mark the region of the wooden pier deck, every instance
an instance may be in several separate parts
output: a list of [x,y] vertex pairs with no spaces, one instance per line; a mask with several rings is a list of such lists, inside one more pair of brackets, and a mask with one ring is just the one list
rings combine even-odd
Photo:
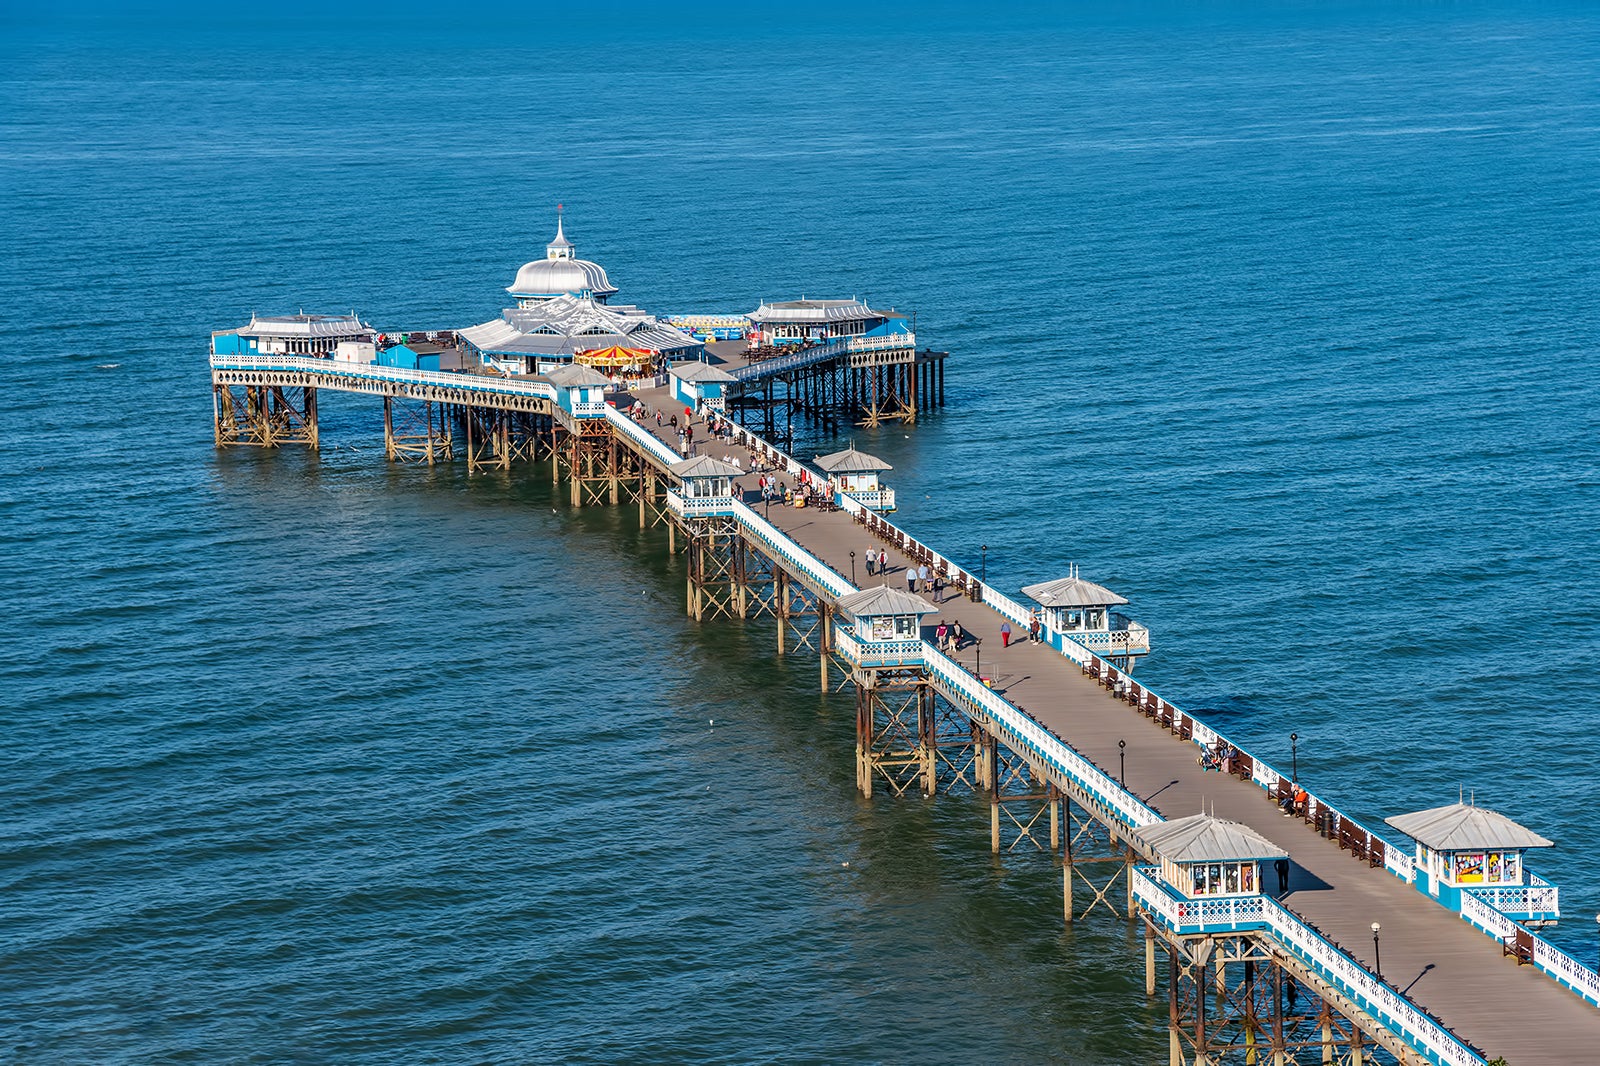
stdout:
[[[1512,1066],[1572,1066],[1600,1059],[1600,1011],[1538,971],[1504,956],[1498,943],[1386,871],[1358,860],[1298,818],[1286,817],[1258,786],[1197,765],[1197,749],[1112,695],[1054,649],[1020,640],[1003,650],[999,634],[1003,616],[989,606],[962,598],[949,600],[940,616],[929,616],[924,635],[930,641],[937,619],[959,620],[967,632],[981,640],[983,674],[992,678],[995,690],[1114,775],[1121,741],[1126,740],[1126,787],[1168,817],[1181,817],[1205,810],[1249,825],[1291,854],[1291,889],[1282,902],[1371,970],[1376,967],[1370,923],[1380,922],[1382,972],[1391,984],[1490,1057],[1505,1055]],[[850,551],[857,552],[857,579],[863,584],[887,583],[903,590],[908,557],[890,548],[889,572],[869,579],[860,563],[867,547],[886,547],[846,513],[773,506],[767,520],[848,580],[852,572]],[[748,454],[742,446],[700,441],[700,452],[718,458],[736,454],[748,466]],[[635,394],[650,409],[672,410],[676,405],[662,388]],[[674,432],[648,419],[641,425],[670,448],[676,444]],[[754,472],[737,481],[753,507],[760,501]],[[976,652],[971,645],[955,655],[964,665],[975,666]]]

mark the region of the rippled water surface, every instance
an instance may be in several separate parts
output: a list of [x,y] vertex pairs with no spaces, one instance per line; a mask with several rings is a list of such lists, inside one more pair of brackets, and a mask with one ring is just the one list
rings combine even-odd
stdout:
[[1590,714],[1597,694],[1597,300],[1600,22],[1585,10],[1527,6],[1061,19],[1035,27],[958,19],[639,21],[620,28],[521,19],[452,25],[11,22],[0,36],[0,443],[0,751],[9,770],[0,781],[0,1058],[18,1061],[1165,1061],[1162,1005],[1144,1002],[1135,934],[1113,920],[1061,928],[1058,873],[1043,861],[989,859],[986,806],[968,799],[860,801],[854,794],[849,706],[817,694],[814,660],[777,660],[768,626],[684,621],[682,564],[626,510],[569,510],[538,466],[502,475],[386,466],[377,408],[357,397],[325,396],[322,456],[214,452],[204,358],[208,335],[260,312],[355,309],[382,327],[456,327],[494,317],[518,263],[542,255],[559,199],[581,254],[604,263],[625,299],[657,311],[748,310],[764,297],[854,295],[915,311],[923,340],[949,351],[950,407],[911,430],[862,431],[857,442],[894,462],[904,525],[988,574],[1007,589],[1061,575],[1069,563],[1127,595],[1156,640],[1148,681],[1280,762],[1296,730],[1302,773],[1364,819],[1450,802],[1461,787],[1559,842],[1535,867],[1564,886],[1563,945],[1589,960],[1600,899]]

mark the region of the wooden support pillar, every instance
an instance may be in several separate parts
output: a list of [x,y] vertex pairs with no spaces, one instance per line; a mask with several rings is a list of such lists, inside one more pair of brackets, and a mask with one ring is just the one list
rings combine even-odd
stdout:
[[307,436],[307,443],[312,451],[320,451],[317,399],[317,388],[307,386],[304,390],[304,408],[303,417],[305,429]]
[[1145,993],[1148,998],[1154,996],[1156,989],[1156,940],[1154,932],[1149,923],[1145,921],[1144,926],[1145,970]]
[[396,454],[393,427],[393,401],[391,396],[384,396],[383,403],[385,450],[386,458],[390,461],[396,460]]
[[777,620],[777,651],[780,658],[786,653],[787,631],[789,620],[789,604],[788,575],[781,569],[777,569],[774,580]]

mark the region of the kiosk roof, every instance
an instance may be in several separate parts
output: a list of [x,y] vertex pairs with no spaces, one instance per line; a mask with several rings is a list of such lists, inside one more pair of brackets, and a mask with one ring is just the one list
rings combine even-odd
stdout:
[[1387,823],[1434,851],[1490,849],[1514,849],[1552,846],[1553,842],[1496,812],[1469,804],[1459,803],[1384,819]]

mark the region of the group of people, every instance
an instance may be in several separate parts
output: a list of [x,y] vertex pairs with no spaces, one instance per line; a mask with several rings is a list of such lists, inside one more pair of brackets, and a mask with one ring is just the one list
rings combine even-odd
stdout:
[[1287,791],[1280,804],[1284,816],[1291,816],[1298,815],[1303,817],[1307,813],[1308,793],[1295,781]]
[[[903,568],[908,592],[915,594],[931,594],[935,603],[945,602],[948,583],[944,573],[924,564],[909,564]],[[869,545],[864,553],[867,576],[887,575],[893,569],[888,548],[878,549]]]
[[1238,749],[1219,736],[1210,748],[1202,748],[1198,761],[1205,770],[1219,770],[1230,775],[1233,771],[1233,762]]
[[[1035,610],[1030,614],[1028,630],[1028,640],[1032,643],[1040,643],[1042,639],[1042,619],[1039,611]],[[1003,648],[1008,648],[1013,636],[1013,629],[1009,620],[1003,620],[1000,629]]]
[[971,639],[958,620],[948,624],[941,619],[936,628],[937,645],[940,651],[947,654],[965,646]]

